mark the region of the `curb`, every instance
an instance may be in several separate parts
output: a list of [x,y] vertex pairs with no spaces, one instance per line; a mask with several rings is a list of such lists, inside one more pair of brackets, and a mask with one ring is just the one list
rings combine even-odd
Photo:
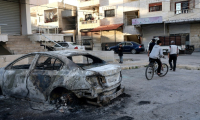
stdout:
[[[190,70],[200,70],[200,65],[199,67],[186,65],[177,65],[177,67],[176,68]],[[121,69],[124,70],[132,69],[136,69],[147,66],[145,65],[132,65],[130,66],[121,66]]]

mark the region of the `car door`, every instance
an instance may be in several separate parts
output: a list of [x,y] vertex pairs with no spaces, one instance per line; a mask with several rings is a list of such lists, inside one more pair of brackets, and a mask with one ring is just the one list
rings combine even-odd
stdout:
[[59,74],[59,71],[62,67],[64,63],[57,58],[53,56],[42,54],[41,53],[36,63],[34,68],[30,73],[29,77],[28,78],[28,85],[29,93],[28,97],[31,99],[33,99],[36,101],[46,101],[48,97],[48,90],[51,88],[49,88],[55,81],[56,80],[62,79],[63,76]]
[[125,49],[126,47],[126,52],[131,52],[131,51],[133,48],[133,44],[130,42],[126,42]]
[[3,81],[3,93],[7,95],[21,98],[26,97],[27,93],[28,95],[28,90],[26,84],[27,86],[27,78],[29,74],[32,67],[32,64],[33,62],[36,58],[36,54],[32,54],[24,56],[23,56],[9,64],[5,69],[5,71]]

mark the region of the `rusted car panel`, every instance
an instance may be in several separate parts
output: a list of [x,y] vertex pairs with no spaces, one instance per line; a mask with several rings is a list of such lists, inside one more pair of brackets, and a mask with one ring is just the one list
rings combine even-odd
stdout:
[[[109,65],[104,61],[100,59],[85,52],[59,51],[53,52],[41,52],[33,53],[25,55],[14,61],[4,68],[0,68],[0,84],[3,94],[23,98],[28,98],[32,100],[41,102],[50,101],[53,93],[59,94],[60,95],[64,90],[73,92],[78,98],[84,97],[90,99],[96,99],[96,103],[100,103],[104,101],[111,100],[119,95],[123,93],[124,89],[121,85],[122,76],[120,66],[114,65]],[[79,56],[83,57],[82,62],[84,63],[75,63],[73,56]],[[28,62],[25,64],[20,64],[20,59],[27,59]]]

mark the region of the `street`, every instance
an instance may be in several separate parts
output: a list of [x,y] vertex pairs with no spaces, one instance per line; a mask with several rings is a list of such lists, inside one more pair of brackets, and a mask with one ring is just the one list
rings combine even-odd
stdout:
[[[11,119],[15,120],[22,119],[28,119],[30,120],[41,119],[39,120],[46,119],[52,120],[57,119],[65,119],[78,120],[82,119],[93,120],[95,119],[100,120],[151,120],[161,120],[185,120],[189,119],[192,120],[196,120],[200,119],[199,97],[200,93],[199,80],[199,70],[193,70],[177,69],[176,72],[170,71],[168,73],[165,77],[159,77],[155,74],[153,79],[149,81],[145,79],[145,67],[138,68],[140,69],[123,70],[123,80],[122,85],[125,86],[125,94],[121,96],[106,106],[100,107],[90,105],[86,104],[73,110],[67,109],[62,113],[53,106],[48,105],[44,105],[37,103],[31,104],[30,105],[28,101],[11,98],[4,98],[2,95],[0,98],[0,119],[5,120]],[[33,106],[37,106],[34,108]]]

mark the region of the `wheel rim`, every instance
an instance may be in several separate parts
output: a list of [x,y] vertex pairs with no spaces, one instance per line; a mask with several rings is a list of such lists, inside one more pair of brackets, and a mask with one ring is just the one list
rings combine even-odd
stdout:
[[152,79],[154,74],[154,70],[152,66],[148,66],[146,69],[145,75],[147,79],[147,80],[151,80]]
[[161,77],[165,76],[168,72],[168,65],[164,63],[162,64],[161,73],[163,74],[159,75]]
[[131,54],[135,54],[136,52],[136,50],[134,48],[131,52],[133,53]]

